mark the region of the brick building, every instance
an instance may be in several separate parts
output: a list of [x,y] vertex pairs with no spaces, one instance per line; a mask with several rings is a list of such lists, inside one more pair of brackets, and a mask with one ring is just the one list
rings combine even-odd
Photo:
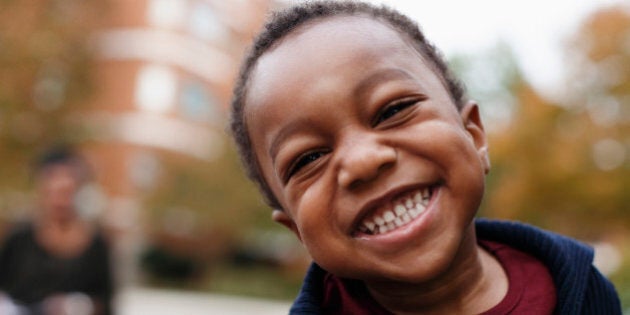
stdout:
[[136,279],[136,257],[143,240],[144,214],[143,194],[161,180],[160,176],[163,169],[161,162],[164,158],[204,162],[212,161],[223,153],[225,144],[224,131],[227,105],[231,94],[231,88],[244,47],[260,25],[272,3],[268,0],[229,1],[197,0],[112,0],[107,8],[104,27],[92,37],[96,55],[94,78],[94,94],[87,110],[75,117],[87,132],[83,144],[87,156],[95,167],[102,194],[91,199],[90,204],[98,210],[106,227],[114,232],[116,254],[121,280],[126,283]]

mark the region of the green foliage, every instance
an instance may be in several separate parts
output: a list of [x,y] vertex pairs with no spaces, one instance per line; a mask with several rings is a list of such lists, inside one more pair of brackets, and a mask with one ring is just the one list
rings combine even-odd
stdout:
[[[147,195],[146,200],[147,207],[151,210],[150,216],[153,220],[154,226],[158,227],[164,214],[174,208],[185,209],[192,212],[195,219],[195,232],[203,233],[205,229],[220,229],[235,236],[257,226],[268,226],[270,221],[270,213],[263,205],[262,200],[253,184],[246,179],[240,168],[239,161],[231,146],[226,148],[224,153],[216,161],[207,162],[174,156],[169,157],[165,155],[164,166],[165,172],[158,188]],[[260,220],[260,213],[267,213],[266,220]]]

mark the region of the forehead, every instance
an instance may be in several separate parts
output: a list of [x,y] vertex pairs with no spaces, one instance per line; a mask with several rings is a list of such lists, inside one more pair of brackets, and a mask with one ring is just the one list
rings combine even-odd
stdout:
[[[273,96],[289,101],[294,97],[307,94],[321,85],[333,85],[343,87],[332,80],[332,76],[325,76],[342,67],[346,68],[350,67],[356,72],[366,71],[365,66],[368,62],[380,60],[382,62],[385,55],[394,63],[394,56],[403,56],[415,63],[425,63],[419,52],[413,48],[405,36],[385,22],[364,16],[341,16],[314,20],[298,27],[279,41],[268,51],[260,57],[250,76],[247,96],[245,103],[247,107],[265,105],[261,101]],[[298,94],[293,90],[280,88],[290,84],[301,87]],[[362,60],[363,64],[358,64],[356,60]],[[252,111],[246,110],[246,114]]]
[[252,118],[260,118],[259,111],[263,110],[265,114],[273,114],[275,110],[285,111],[287,109],[275,106],[279,99],[284,103],[303,104],[301,101],[315,95],[321,98],[321,91],[331,91],[352,88],[352,84],[357,82],[360,76],[371,70],[389,68],[398,68],[404,70],[421,67],[423,80],[440,81],[436,74],[416,49],[412,47],[409,39],[385,22],[364,16],[342,16],[315,20],[299,27],[290,33],[267,52],[260,57],[250,77],[246,102],[245,121],[249,124]]

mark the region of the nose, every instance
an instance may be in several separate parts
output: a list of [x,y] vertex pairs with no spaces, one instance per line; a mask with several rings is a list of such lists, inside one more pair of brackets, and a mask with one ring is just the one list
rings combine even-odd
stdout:
[[345,149],[340,152],[338,177],[338,181],[341,186],[350,189],[354,189],[363,184],[374,180],[383,172],[395,164],[397,157],[397,153],[395,148],[380,141],[377,137],[372,136],[361,136],[345,141],[344,145]]

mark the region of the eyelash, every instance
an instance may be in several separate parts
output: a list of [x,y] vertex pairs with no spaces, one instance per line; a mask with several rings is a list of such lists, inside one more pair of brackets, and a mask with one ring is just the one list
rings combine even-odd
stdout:
[[419,101],[416,99],[408,99],[404,100],[400,100],[386,107],[381,111],[377,115],[375,120],[372,125],[374,127],[378,125],[384,121],[392,117],[411,106],[415,105]]
[[296,160],[290,167],[286,177],[287,181],[289,179],[296,173],[304,167],[313,162],[314,162],[325,154],[325,152],[320,151],[316,151],[314,152],[310,152],[303,155],[296,159]]
[[[404,99],[396,102],[384,108],[376,117],[376,119],[372,125],[374,127],[386,120],[396,115],[402,111],[416,104],[420,100],[414,99]],[[302,155],[295,160],[291,165],[287,173],[285,181],[287,181],[299,171],[306,166],[315,161],[323,156],[327,152],[319,151],[312,151]]]

